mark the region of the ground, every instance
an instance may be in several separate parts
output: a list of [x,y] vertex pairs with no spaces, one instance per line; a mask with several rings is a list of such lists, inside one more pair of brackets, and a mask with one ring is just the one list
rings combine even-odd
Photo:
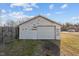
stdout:
[[51,55],[56,56],[58,55],[59,57],[60,53],[60,47],[59,49],[60,41],[58,40],[16,40],[5,44],[3,48],[4,49],[0,49],[0,55],[5,55],[9,56],[7,55],[12,56],[53,56]]
[[[79,32],[62,32],[61,35],[61,45],[59,40],[17,40],[17,39],[11,42],[7,43],[6,44],[2,46],[1,44],[0,47],[0,55],[15,55],[18,56],[16,55],[21,56],[19,55],[23,56],[21,55],[26,56],[32,56],[36,55],[41,56],[39,55],[44,56],[55,56],[59,55],[70,56],[77,56],[78,55],[79,57]],[[4,48],[1,48],[2,47]]]
[[61,46],[60,51],[61,49],[61,55],[70,56],[79,56],[79,32],[62,32],[61,35]]

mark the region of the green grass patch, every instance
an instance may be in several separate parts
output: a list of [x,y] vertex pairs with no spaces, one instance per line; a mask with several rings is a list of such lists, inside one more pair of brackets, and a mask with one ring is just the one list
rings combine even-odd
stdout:
[[[60,47],[60,41],[58,40],[17,40],[17,39],[13,41],[5,44],[5,50],[4,48],[5,55],[9,55],[10,57],[10,55],[15,56],[26,56],[39,55],[45,55],[43,53],[45,52],[42,51],[44,46],[49,46],[49,48],[53,46],[53,44],[54,44]],[[54,55],[52,54],[50,53],[50,55]],[[55,48],[55,50],[56,50],[56,49]],[[51,49],[51,51],[52,51],[52,50]]]

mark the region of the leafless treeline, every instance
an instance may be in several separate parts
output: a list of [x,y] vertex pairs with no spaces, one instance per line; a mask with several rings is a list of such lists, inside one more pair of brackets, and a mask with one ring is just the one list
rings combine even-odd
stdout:
[[76,31],[74,32],[79,32],[79,23],[76,24],[66,23],[62,25],[61,30],[64,31],[68,31],[70,29],[74,29]]

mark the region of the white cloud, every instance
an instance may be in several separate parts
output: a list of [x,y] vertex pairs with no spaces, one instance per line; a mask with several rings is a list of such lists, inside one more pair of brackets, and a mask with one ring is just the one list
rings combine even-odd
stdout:
[[54,7],[54,5],[52,3],[50,6],[49,4],[49,8],[51,11]]
[[0,13],[3,14],[8,12],[4,9],[0,9]]
[[22,10],[27,11],[32,11],[34,9],[30,7],[29,8],[25,8]]
[[6,10],[2,9],[2,13],[6,13]]
[[16,18],[21,18],[26,16],[22,13],[24,12],[11,12],[13,13],[9,13],[8,16]]
[[52,14],[48,13],[45,15],[49,16]]
[[21,19],[27,16],[25,15],[21,12],[12,12],[10,13],[2,14],[1,17],[2,23],[6,23],[7,21],[12,20],[16,21]]
[[69,23],[70,22],[74,24],[79,23],[79,16],[72,16],[74,17],[70,17]]
[[67,5],[69,4],[64,4],[59,8],[63,9],[69,6]]
[[71,19],[75,20],[79,20],[79,16],[73,16]]
[[35,8],[39,8],[39,6],[35,3],[14,3],[10,5],[11,8],[12,6],[12,8],[16,6],[17,7],[23,7],[23,10],[26,11],[32,11],[34,7]]
[[1,16],[2,22],[4,25],[7,21],[12,20],[13,20],[17,22],[18,25],[20,20],[20,23],[25,21],[32,17],[33,17],[35,16],[30,16],[26,15],[22,12],[12,12],[10,13],[2,14]]
[[33,3],[30,5],[36,8],[40,8],[39,7],[36,3]]
[[22,3],[13,3],[9,5],[11,6],[10,7],[20,6],[24,6],[26,4]]
[[3,24],[3,19],[7,19],[5,18],[3,18],[7,16],[5,14],[8,12],[4,9],[0,9],[0,25]]
[[9,19],[10,20],[15,20],[16,22],[17,19],[30,18],[34,16],[30,16],[26,15],[22,12],[12,12],[10,13],[2,14],[1,17],[1,19],[5,21]]

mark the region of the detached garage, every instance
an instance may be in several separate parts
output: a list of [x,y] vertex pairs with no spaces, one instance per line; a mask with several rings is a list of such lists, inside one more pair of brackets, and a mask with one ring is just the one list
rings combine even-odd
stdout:
[[39,16],[41,15],[34,17],[31,19],[30,19],[27,21],[19,25],[19,39],[60,39],[60,31],[61,25],[51,20],[50,20],[47,18],[43,16]]

